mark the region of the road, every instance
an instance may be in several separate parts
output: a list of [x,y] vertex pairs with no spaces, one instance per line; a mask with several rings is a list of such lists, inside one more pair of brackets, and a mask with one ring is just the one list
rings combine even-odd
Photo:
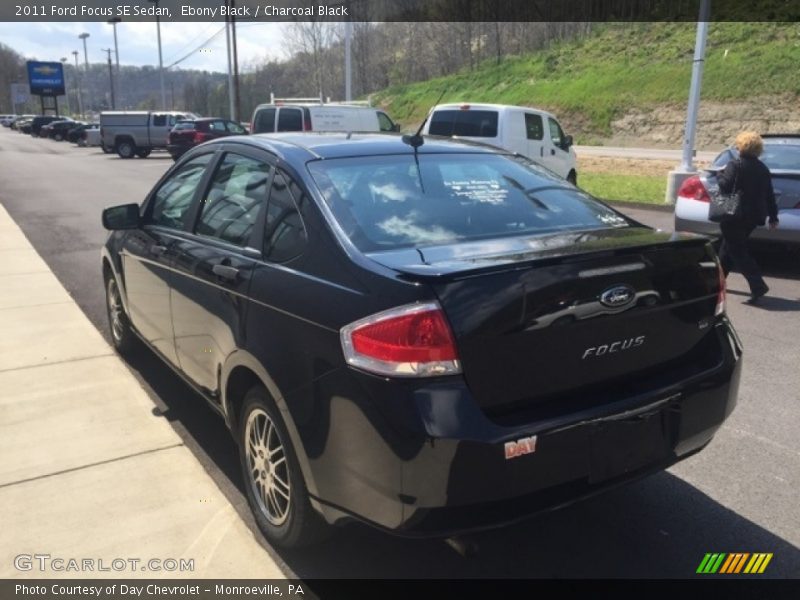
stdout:
[[[577,155],[599,157],[660,160],[674,160],[676,166],[680,163],[682,156],[682,150],[642,148],[619,147],[601,146],[587,146],[575,145],[574,149]],[[699,161],[708,162],[713,161],[719,153],[718,151],[697,151],[695,159]]]
[[[318,548],[276,554],[300,577],[396,578],[541,577],[691,577],[705,552],[774,552],[774,558],[765,575],[776,577],[800,576],[800,501],[800,443],[796,432],[800,411],[798,356],[800,343],[800,268],[782,252],[760,254],[772,292],[760,308],[744,305],[745,281],[737,274],[730,277],[729,311],[746,348],[739,405],[708,449],[667,471],[606,494],[516,526],[474,536],[481,549],[477,557],[465,559],[439,540],[399,540],[361,525],[352,525]],[[172,163],[165,154],[125,161],[93,149],[85,149],[0,130],[0,200],[95,326],[107,337],[99,256],[105,234],[100,225],[100,211],[105,206],[139,201]],[[234,447],[221,421],[169,370],[147,353],[129,367],[215,482],[256,533],[243,496]],[[655,227],[671,229],[670,213],[628,210],[632,216]]]

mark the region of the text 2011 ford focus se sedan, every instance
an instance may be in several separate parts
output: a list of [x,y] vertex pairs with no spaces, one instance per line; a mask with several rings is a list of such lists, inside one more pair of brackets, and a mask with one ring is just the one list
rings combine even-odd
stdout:
[[140,338],[193,385],[225,419],[238,443],[247,494],[259,525],[271,542],[290,547],[314,541],[330,525],[356,518],[397,534],[437,536],[501,525],[669,466],[704,447],[736,404],[741,348],[724,311],[725,293],[716,257],[706,238],[657,232],[627,218],[559,178],[521,158],[479,145],[413,136],[291,134],[218,140],[190,150],[158,183],[143,203],[106,209],[102,219],[111,232],[102,256],[113,342],[121,352],[130,351]]

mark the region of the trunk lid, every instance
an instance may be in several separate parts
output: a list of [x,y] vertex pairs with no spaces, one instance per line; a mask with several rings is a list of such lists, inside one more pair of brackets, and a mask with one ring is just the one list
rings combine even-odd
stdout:
[[371,258],[408,278],[424,281],[433,288],[455,334],[465,379],[480,406],[488,413],[499,416],[523,409],[538,411],[541,417],[576,410],[579,404],[611,401],[615,391],[642,378],[663,375],[671,368],[709,366],[720,354],[709,347],[720,278],[714,252],[703,237],[656,232],[642,226],[584,232],[571,232],[525,239],[517,238],[370,254]]

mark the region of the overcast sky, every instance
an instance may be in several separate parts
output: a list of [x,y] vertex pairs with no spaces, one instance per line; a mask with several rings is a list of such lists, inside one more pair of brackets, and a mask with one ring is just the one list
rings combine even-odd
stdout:
[[[73,50],[79,51],[79,61],[83,63],[83,43],[77,36],[83,32],[88,32],[87,46],[89,62],[103,62],[107,60],[102,48],[114,48],[113,27],[105,23],[91,22],[9,23],[0,23],[0,41],[30,59],[56,61],[65,56],[74,64]],[[161,24],[163,58],[165,68],[190,53],[191,57],[179,64],[180,68],[227,72],[227,65],[224,23],[202,23],[170,22]],[[238,52],[240,69],[265,58],[285,58],[288,54],[283,47],[283,33],[289,25],[285,23],[237,23]],[[158,65],[158,56],[156,26],[153,22],[124,22],[117,25],[120,65]],[[217,32],[221,32],[208,43],[203,44]]]

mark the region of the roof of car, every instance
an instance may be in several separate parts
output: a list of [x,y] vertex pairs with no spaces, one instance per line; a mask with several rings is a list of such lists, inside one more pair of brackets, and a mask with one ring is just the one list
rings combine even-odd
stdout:
[[[291,157],[308,160],[314,158],[335,158],[356,156],[400,154],[413,153],[413,148],[402,140],[402,136],[397,134],[379,133],[310,133],[257,134],[232,138],[223,138],[209,143],[240,143],[269,149],[286,158]],[[500,149],[487,145],[464,140],[425,136],[425,142],[418,150],[420,154],[443,153],[503,153]]]

